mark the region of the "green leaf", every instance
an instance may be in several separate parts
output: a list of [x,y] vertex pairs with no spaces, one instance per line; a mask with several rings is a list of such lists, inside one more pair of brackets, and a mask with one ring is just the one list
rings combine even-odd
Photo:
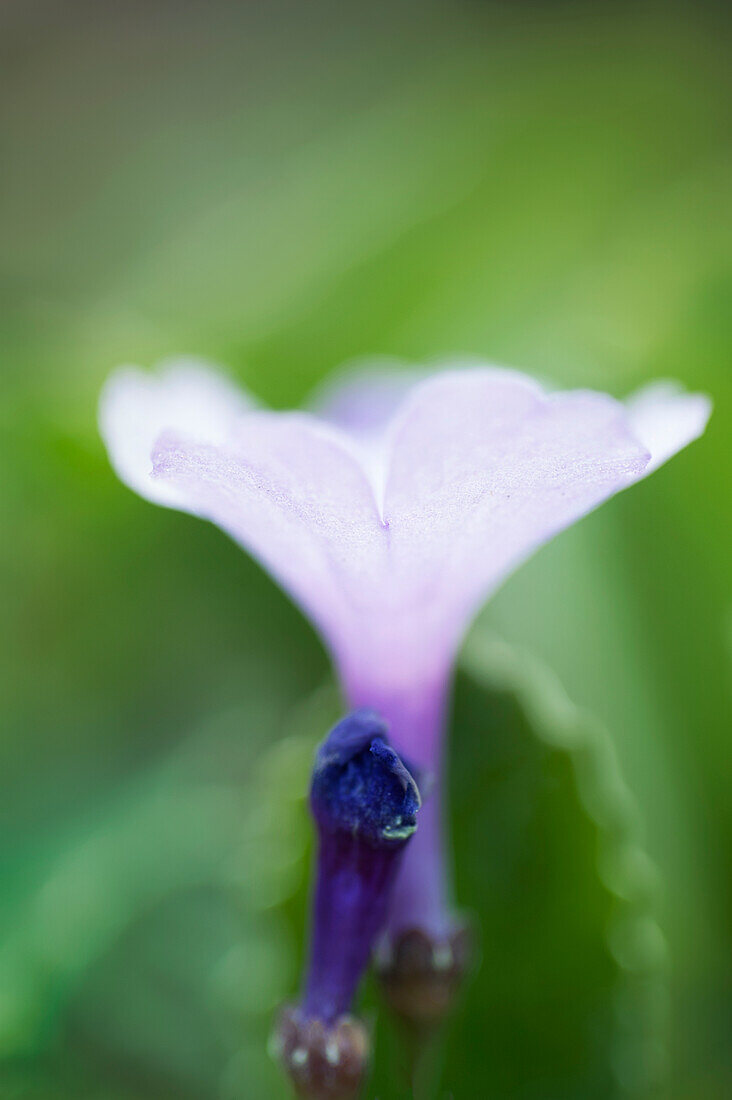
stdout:
[[[441,1046],[439,1070],[432,1064],[428,1075],[437,1091],[425,1095],[563,1100],[654,1095],[664,1071],[663,1026],[666,999],[664,938],[653,916],[658,877],[640,844],[638,810],[619,772],[610,737],[592,719],[572,705],[556,680],[533,660],[493,638],[474,634],[464,655],[456,686],[450,760],[450,810],[458,903],[476,919],[483,956]],[[407,1095],[389,1052],[395,1046],[388,1022],[381,1020],[374,1093],[382,1099]]]

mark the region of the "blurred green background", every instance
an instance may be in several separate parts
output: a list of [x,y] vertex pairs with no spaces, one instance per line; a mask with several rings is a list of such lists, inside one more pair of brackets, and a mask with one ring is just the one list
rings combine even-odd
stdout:
[[[666,1068],[653,1095],[698,1100],[732,1095],[732,832],[730,510],[732,387],[729,21],[721,5],[437,2],[100,3],[6,0],[0,9],[0,412],[3,635],[0,762],[0,1096],[15,1100],[279,1097],[287,1094],[264,1049],[273,1007],[296,990],[306,908],[309,832],[302,797],[313,744],[334,709],[325,655],[308,625],[256,565],[214,528],[139,500],[113,477],[95,429],[99,386],[114,365],[188,353],[219,362],[273,406],[297,405],[333,368],[354,357],[385,355],[420,361],[467,354],[521,367],[566,386],[594,386],[621,395],[660,375],[712,393],[716,410],[706,436],[662,470],[553,542],[506,584],[474,626],[472,644],[497,634],[554,669],[572,700],[606,727],[640,814],[632,833],[659,870],[649,948],[666,976],[656,1015]],[[577,969],[589,990],[608,991],[605,902],[597,867],[595,817],[575,801],[563,751],[530,734],[510,685],[481,687],[465,672],[457,688],[455,774],[491,777],[455,810],[456,868],[460,901],[483,911],[485,961],[443,1054],[442,1097],[595,1097],[644,1093],[644,1074],[584,1078],[554,1035],[559,1021],[581,1016]],[[382,1060],[370,1096],[405,1095]],[[547,959],[580,959],[584,935],[597,965],[547,970]],[[507,894],[521,860],[523,892]],[[633,970],[616,943],[615,965]],[[520,831],[535,812],[543,828]],[[521,997],[506,976],[521,971]]]

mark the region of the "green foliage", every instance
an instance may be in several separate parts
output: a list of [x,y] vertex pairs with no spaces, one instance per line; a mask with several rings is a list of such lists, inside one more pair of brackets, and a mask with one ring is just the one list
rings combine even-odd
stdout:
[[86,819],[79,835],[61,838],[39,876],[22,888],[7,922],[10,930],[0,962],[3,996],[0,1029],[8,1069],[7,1088],[33,1097],[34,1081],[46,1079],[50,1097],[80,1096],[123,1097],[273,1097],[286,1091],[267,1054],[267,1038],[274,1009],[292,989],[302,937],[302,905],[296,906],[295,930],[286,908],[303,882],[309,828],[304,801],[314,741],[311,731],[333,720],[333,699],[317,700],[293,717],[291,732],[273,726],[251,692],[245,708],[225,711],[191,734],[142,783],[132,782],[118,799]]

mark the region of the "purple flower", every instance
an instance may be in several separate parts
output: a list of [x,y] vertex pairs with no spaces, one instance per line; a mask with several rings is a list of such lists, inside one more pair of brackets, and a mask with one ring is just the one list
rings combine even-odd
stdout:
[[119,477],[148,499],[211,519],[260,560],[310,616],[329,647],[350,706],[372,708],[387,720],[393,745],[434,784],[420,814],[420,827],[404,857],[389,916],[393,932],[419,927],[434,937],[447,937],[452,925],[440,829],[440,765],[446,704],[455,655],[465,629],[483,601],[536,548],[620,490],[637,481],[703,432],[710,410],[709,400],[665,384],[648,388],[625,404],[592,391],[548,393],[522,373],[488,367],[454,370],[417,379],[407,374],[358,378],[331,392],[323,414],[265,411],[207,369],[179,363],[152,377],[134,369],[122,369],[108,382],[101,400],[101,429]]

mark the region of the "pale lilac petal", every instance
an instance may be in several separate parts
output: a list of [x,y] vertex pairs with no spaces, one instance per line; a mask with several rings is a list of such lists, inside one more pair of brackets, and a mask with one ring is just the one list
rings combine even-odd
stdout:
[[345,442],[334,430],[306,414],[255,412],[239,418],[225,445],[203,444],[171,430],[163,434],[152,451],[155,482],[175,489],[179,506],[213,521],[253,553],[312,616],[334,649],[347,648],[361,618],[368,616],[383,573],[386,546],[371,484]]
[[383,497],[388,465],[388,430],[395,413],[415,384],[429,375],[423,368],[407,366],[397,359],[377,358],[350,364],[338,372],[316,391],[310,402],[310,407],[315,414],[349,436],[351,449],[371,480],[379,509],[383,508]]
[[652,455],[646,474],[651,472],[703,433],[711,413],[711,401],[705,394],[688,394],[674,382],[658,382],[648,385],[627,400],[628,415],[631,428]]
[[105,386],[100,403],[100,426],[113,464],[121,479],[148,499],[212,520],[260,559],[310,614],[334,649],[346,648],[358,617],[366,614],[378,583],[374,575],[376,560],[386,552],[372,484],[355,458],[350,439],[312,416],[255,411],[253,402],[215,371],[189,363],[176,363],[153,375],[131,367],[118,370]]
[[[346,431],[355,438],[368,441],[384,435],[394,417],[415,386],[438,375],[476,369],[503,372],[503,368],[467,357],[437,362],[429,366],[411,364],[395,358],[379,357],[353,361],[334,373],[315,392],[309,405],[315,414]],[[510,375],[518,373],[506,370]]]
[[[479,604],[527,554],[611,495],[642,476],[650,457],[627,426],[623,406],[604,395],[584,392],[549,395],[518,373],[499,370],[476,370],[439,376],[414,388],[392,426],[391,455],[382,513],[389,530],[390,549],[387,594],[400,609],[400,648],[424,652],[426,647],[452,647]],[[410,640],[405,636],[410,624],[414,627]]]
[[[431,378],[453,374],[458,369],[465,370],[478,369],[479,364],[467,358],[453,363],[440,363],[429,367],[410,365],[400,360],[383,357],[359,361],[349,364],[329,378],[313,395],[310,406],[315,414],[348,434],[355,454],[368,473],[374,487],[379,508],[383,511],[383,500],[391,452],[391,437],[395,420],[407,399],[417,386]],[[497,374],[504,373],[515,376],[517,372],[505,371],[498,367],[489,367]],[[480,364],[481,369],[486,370],[486,364]]]
[[225,441],[238,417],[252,407],[253,402],[223,376],[210,368],[193,360],[181,359],[166,364],[154,375],[133,367],[121,367],[108,380],[101,394],[99,412],[100,429],[116,472],[123,481],[143,496],[157,503],[175,507],[182,507],[180,495],[174,486],[152,478],[152,448],[159,435],[166,430],[176,430],[200,442],[217,444]]
[[354,437],[369,440],[382,434],[399,407],[413,387],[428,376],[428,372],[423,368],[406,365],[399,360],[383,358],[354,363],[329,379],[313,396],[311,407],[316,414],[344,430]]

